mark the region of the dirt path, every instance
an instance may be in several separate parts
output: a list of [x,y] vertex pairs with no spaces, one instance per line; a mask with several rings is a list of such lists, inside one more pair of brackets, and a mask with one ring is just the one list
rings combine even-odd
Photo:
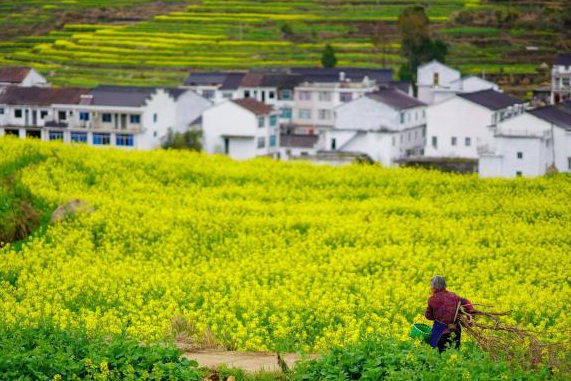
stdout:
[[[198,350],[200,351],[186,352],[183,356],[189,359],[196,360],[200,367],[206,367],[216,369],[219,365],[224,364],[229,367],[242,369],[248,372],[271,371],[280,371],[276,354],[266,353],[245,353],[228,351],[208,350]],[[281,354],[283,359],[291,369],[294,365],[298,361],[302,358],[297,354],[290,354]],[[316,355],[309,355],[310,358],[316,358]]]

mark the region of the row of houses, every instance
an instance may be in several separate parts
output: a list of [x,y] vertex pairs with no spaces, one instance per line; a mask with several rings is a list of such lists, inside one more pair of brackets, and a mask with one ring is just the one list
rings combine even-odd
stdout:
[[[204,150],[209,153],[224,154],[239,160],[266,155],[281,160],[302,159],[320,162],[341,163],[364,157],[390,167],[417,160],[471,160],[481,175],[506,177],[542,175],[550,168],[565,171],[571,170],[571,108],[566,102],[533,110],[529,104],[503,93],[498,85],[479,77],[462,77],[460,72],[435,60],[419,67],[417,75],[417,97],[413,96],[412,84],[393,81],[392,69],[330,68],[257,69],[246,72],[230,71],[192,72],[179,88],[101,86],[91,89],[69,88],[51,88],[45,79],[31,68],[0,69],[0,134],[84,143],[97,146],[148,149],[160,147],[170,130],[181,132],[194,128],[202,131]],[[553,82],[553,101],[563,101],[571,97],[571,86],[565,94],[567,80],[558,76]],[[571,77],[571,56],[562,55],[551,72]]]

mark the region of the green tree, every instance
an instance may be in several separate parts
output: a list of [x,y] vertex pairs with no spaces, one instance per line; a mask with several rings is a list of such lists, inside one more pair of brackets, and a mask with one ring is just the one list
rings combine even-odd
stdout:
[[421,63],[435,59],[444,62],[448,51],[447,45],[442,41],[438,39],[434,40],[430,37],[429,28],[429,20],[423,7],[418,5],[406,8],[398,19],[398,28],[401,35],[401,49],[403,54],[406,59],[406,63],[402,65],[399,71],[399,75],[401,79],[415,82],[417,69]]
[[183,149],[195,151],[201,151],[202,149],[201,139],[202,135],[201,131],[195,130],[189,130],[183,133],[175,132],[169,128],[166,139],[162,146],[165,149]]
[[332,68],[336,66],[337,64],[337,60],[334,49],[333,48],[330,44],[327,44],[324,49],[322,54],[321,61],[323,67],[326,68]]

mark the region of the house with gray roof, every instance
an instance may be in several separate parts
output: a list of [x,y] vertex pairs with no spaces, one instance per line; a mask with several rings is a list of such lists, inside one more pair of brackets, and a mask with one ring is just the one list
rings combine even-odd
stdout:
[[[212,103],[190,90],[173,88],[118,86],[101,85],[93,89],[14,87],[6,88],[0,96],[0,110],[5,107],[1,106],[3,102],[10,105],[10,109],[6,109],[0,117],[0,124],[5,134],[17,134],[22,137],[27,135],[47,140],[61,140],[66,142],[81,143],[97,146],[112,146],[124,148],[150,149],[159,147],[164,141],[170,129],[177,132],[185,132],[191,123],[199,118],[204,110]],[[15,120],[22,122],[15,128]]]
[[543,175],[548,171],[571,172],[571,114],[553,105],[534,109],[499,123],[494,132],[494,141],[490,148],[480,153],[479,172],[484,177],[508,177],[526,176],[530,177]]
[[470,93],[457,94],[443,101],[429,105],[426,110],[426,140],[425,155],[435,158],[451,158],[478,159],[480,150],[484,149],[493,142],[494,134],[497,124],[523,113],[525,108],[525,102],[498,91],[489,89]]
[[368,93],[363,96],[341,105],[335,108],[335,123],[333,129],[325,129],[320,132],[320,138],[318,146],[321,151],[360,153],[366,155],[375,161],[387,166],[395,165],[400,159],[410,156],[418,156],[423,154],[426,122],[425,104],[417,99],[396,88],[390,87],[384,87],[374,92]]

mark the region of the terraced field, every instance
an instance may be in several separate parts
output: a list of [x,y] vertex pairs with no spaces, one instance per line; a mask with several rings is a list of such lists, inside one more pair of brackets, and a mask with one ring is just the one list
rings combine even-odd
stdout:
[[[243,69],[255,66],[317,66],[325,42],[333,43],[341,66],[374,67],[386,65],[396,67],[401,63],[395,21],[404,8],[416,2],[409,0],[297,0],[291,2],[280,0],[205,0],[193,2],[183,10],[156,16],[151,20],[127,25],[73,24],[40,36],[23,37],[13,41],[0,43],[0,65],[24,64],[36,67],[48,75],[53,83],[87,86],[103,83],[175,85],[181,82],[189,68],[210,69],[222,68]],[[468,73],[499,72],[500,64],[507,73],[534,73],[539,64],[553,53],[557,32],[538,33],[520,29],[457,25],[450,19],[467,10],[501,11],[505,6],[482,4],[480,0],[426,0],[427,12],[433,23],[435,32],[451,43],[451,56],[449,62]],[[532,35],[533,44],[540,46],[541,55],[534,60],[525,50]],[[76,2],[86,6],[94,1]],[[126,4],[144,0],[124,0]],[[58,1],[60,7],[70,2]],[[381,29],[377,28],[380,22],[386,26]]]

